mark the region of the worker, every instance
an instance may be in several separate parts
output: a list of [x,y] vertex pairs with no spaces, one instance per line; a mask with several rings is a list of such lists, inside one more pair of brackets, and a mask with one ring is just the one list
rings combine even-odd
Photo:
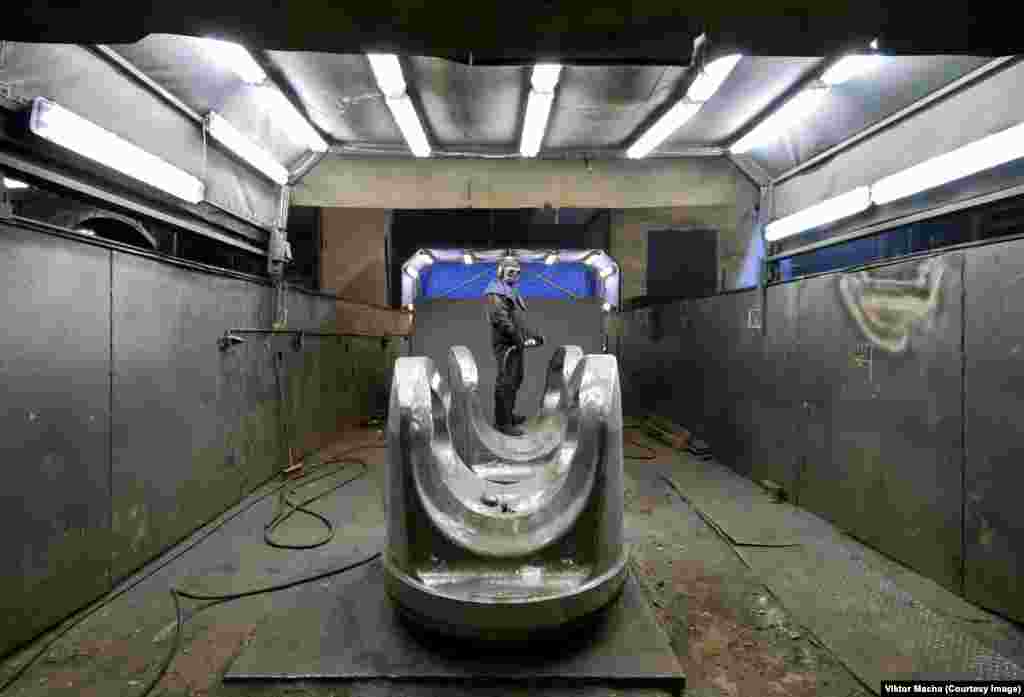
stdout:
[[492,332],[492,346],[497,362],[497,375],[495,385],[495,427],[506,435],[521,436],[524,432],[521,427],[526,419],[514,413],[516,397],[524,377],[524,348],[543,345],[543,336],[527,329],[523,323],[522,313],[526,312],[526,304],[516,288],[521,274],[521,269],[518,259],[510,255],[502,258],[498,263],[496,276],[485,289],[489,320]]

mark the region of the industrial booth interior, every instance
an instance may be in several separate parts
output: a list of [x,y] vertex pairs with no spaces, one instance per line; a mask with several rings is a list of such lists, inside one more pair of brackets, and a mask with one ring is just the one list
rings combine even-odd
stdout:
[[[0,496],[0,695],[191,695],[666,694],[673,689],[704,696],[878,694],[885,680],[1024,680],[1024,368],[1024,66],[1012,52],[913,50],[868,31],[786,53],[749,35],[697,31],[644,55],[569,48],[465,59],[422,42],[344,41],[338,50],[216,22],[132,38],[0,27],[0,274],[4,280],[0,353],[0,450],[7,472]],[[554,367],[581,352],[580,375],[606,365],[621,392],[621,429],[602,427],[603,458],[622,446],[624,532],[638,595],[623,591],[622,634],[550,669],[474,655],[441,658],[397,635],[368,599],[382,582],[366,564],[383,548],[389,467],[416,430],[390,437],[411,359],[429,357],[443,380],[459,368],[452,347],[468,348],[483,421],[493,422],[496,366],[484,292],[505,257],[519,259],[526,322],[546,340],[527,352],[517,407],[529,425],[544,423]],[[641,616],[658,628],[649,648],[640,639]],[[661,646],[666,662],[642,677]]]

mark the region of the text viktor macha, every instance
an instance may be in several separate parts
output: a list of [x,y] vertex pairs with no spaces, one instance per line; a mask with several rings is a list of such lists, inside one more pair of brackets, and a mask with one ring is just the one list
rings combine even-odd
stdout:
[[957,695],[1024,695],[1024,682],[1016,681],[982,682],[983,681],[955,682],[925,681],[920,682],[904,681],[897,682],[882,682],[880,691],[882,695],[907,695],[930,694]]

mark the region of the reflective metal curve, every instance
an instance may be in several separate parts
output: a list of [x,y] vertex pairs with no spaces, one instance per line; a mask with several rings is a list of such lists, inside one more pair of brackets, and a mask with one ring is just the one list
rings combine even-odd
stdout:
[[581,356],[577,347],[561,347],[552,361],[541,411],[558,424],[556,444],[527,464],[504,457],[521,453],[500,440],[481,437],[479,445],[495,468],[519,468],[524,471],[506,484],[473,470],[458,453],[450,434],[467,420],[483,423],[478,404],[474,405],[475,365],[467,349],[457,347],[450,353],[452,375],[460,387],[453,391],[428,357],[401,358],[396,361],[388,428],[389,463],[387,484],[388,544],[385,560],[389,593],[404,615],[435,630],[454,635],[497,640],[525,639],[540,631],[558,628],[599,610],[617,595],[625,578],[628,554],[623,535],[622,421],[617,361],[613,355]]

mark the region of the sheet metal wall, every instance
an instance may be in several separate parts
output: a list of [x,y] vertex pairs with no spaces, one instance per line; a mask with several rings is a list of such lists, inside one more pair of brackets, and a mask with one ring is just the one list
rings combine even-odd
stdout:
[[1016,416],[1024,409],[1024,384],[1018,378],[1024,331],[1017,300],[1024,289],[1024,242],[1010,242],[878,267],[861,274],[830,274],[769,287],[762,331],[749,326],[749,310],[760,305],[759,290],[677,303],[627,313],[619,346],[624,375],[624,405],[629,412],[650,408],[687,426],[710,443],[718,459],[755,480],[769,479],[783,485],[799,503],[912,568],[973,601],[1021,620],[1024,616],[1020,578],[1024,576],[1024,516],[1016,499],[1022,480],[1019,465],[1024,446]]
[[109,296],[110,251],[94,247],[71,248],[62,240],[0,225],[0,275],[4,280],[2,311],[4,329],[0,334],[0,461],[4,462],[5,484],[0,490],[0,524],[6,532],[0,543],[0,653],[109,588],[109,371],[110,367]]
[[[0,525],[11,532],[0,545],[0,555],[8,561],[0,578],[0,655],[92,600],[268,478],[286,462],[286,441],[301,454],[318,446],[343,422],[379,408],[401,342],[377,337],[307,338],[297,351],[290,336],[246,335],[246,342],[222,353],[216,341],[230,327],[269,327],[272,315],[272,289],[260,284],[184,269],[152,259],[0,224],[0,275],[5,279],[0,364],[4,389],[0,394],[0,457],[8,466],[8,483],[0,494]],[[335,301],[329,298],[293,292],[287,297],[288,327],[331,331],[335,320]],[[274,360],[280,352],[284,403],[282,412]]]
[[1020,416],[1024,413],[1024,305],[1024,242],[1019,241],[970,251],[967,256],[964,279],[967,290],[965,306],[966,369],[965,382],[966,498],[965,543],[966,571],[965,583],[967,598],[989,607],[1001,608],[1018,620],[1024,620],[1024,512],[1019,496],[1024,489],[1024,439]]
[[[479,373],[479,391],[487,417],[493,421],[493,395],[496,365],[491,346],[491,331],[487,318],[486,308],[482,300],[432,300],[417,304],[414,329],[409,355],[431,357],[447,376],[448,351],[452,345],[467,345],[475,358]],[[599,304],[591,301],[578,302],[543,299],[529,299],[526,320],[529,326],[544,335],[546,342],[543,346],[526,350],[524,382],[517,396],[516,412],[527,417],[534,415],[539,408],[548,364],[557,347],[563,345],[579,345],[585,354],[602,353],[604,332],[604,317]]]

